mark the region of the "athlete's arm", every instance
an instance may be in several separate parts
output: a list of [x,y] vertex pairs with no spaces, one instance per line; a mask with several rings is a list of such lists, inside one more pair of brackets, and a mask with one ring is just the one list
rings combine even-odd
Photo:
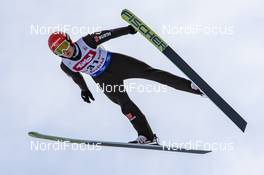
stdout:
[[60,68],[61,66],[61,68],[68,76],[72,78],[75,83],[80,87],[81,91],[81,96],[84,101],[90,103],[90,99],[94,100],[94,98],[92,94],[88,88],[84,79],[82,75],[78,72],[74,72],[68,68],[65,64],[61,63]]
[[104,30],[100,32],[96,32],[92,34],[88,34],[87,36],[83,37],[84,42],[88,45],[93,48],[95,48],[99,45],[111,39],[119,37],[125,35],[130,34],[134,34],[138,32],[133,28],[133,27],[129,25],[130,26],[119,28],[118,28],[110,30]]

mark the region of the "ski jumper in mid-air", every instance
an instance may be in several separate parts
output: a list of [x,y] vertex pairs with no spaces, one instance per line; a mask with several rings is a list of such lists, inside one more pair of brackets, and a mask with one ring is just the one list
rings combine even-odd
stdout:
[[153,68],[147,64],[132,57],[125,55],[108,51],[98,46],[111,39],[125,35],[138,33],[132,26],[125,27],[93,33],[79,39],[73,43],[68,34],[61,32],[55,32],[50,35],[48,42],[49,46],[53,53],[61,57],[61,68],[67,75],[71,77],[76,84],[81,88],[81,96],[84,101],[90,103],[90,100],[94,100],[94,98],[87,86],[84,79],[80,73],[85,73],[91,76],[96,83],[102,88],[109,86],[113,87],[111,91],[104,91],[105,95],[113,102],[119,105],[123,114],[127,117],[139,135],[135,140],[129,143],[148,144],[158,144],[156,135],[153,132],[145,116],[130,98],[125,90],[120,90],[119,86],[124,87],[124,80],[131,78],[140,78],[155,81],[171,87],[175,89],[199,95],[203,95],[199,88],[189,80],[179,77],[168,72]]

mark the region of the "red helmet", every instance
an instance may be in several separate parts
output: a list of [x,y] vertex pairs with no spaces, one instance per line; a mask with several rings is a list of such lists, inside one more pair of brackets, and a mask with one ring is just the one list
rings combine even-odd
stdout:
[[72,40],[71,40],[69,35],[67,33],[59,32],[55,32],[51,34],[48,40],[48,44],[50,49],[51,49],[51,51],[55,53],[55,51],[65,40],[69,42],[72,46],[73,44]]

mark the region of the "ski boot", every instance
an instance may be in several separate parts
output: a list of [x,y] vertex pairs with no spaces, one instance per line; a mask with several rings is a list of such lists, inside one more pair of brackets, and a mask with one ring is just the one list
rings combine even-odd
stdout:
[[150,140],[144,136],[143,135],[139,135],[137,139],[133,141],[128,142],[130,143],[137,144],[142,144],[155,145],[159,145],[158,140],[158,136],[157,138],[156,134],[152,135],[154,136],[152,140]]
[[192,82],[191,84],[191,88],[194,90],[199,92],[202,97],[207,98],[207,97],[196,84]]

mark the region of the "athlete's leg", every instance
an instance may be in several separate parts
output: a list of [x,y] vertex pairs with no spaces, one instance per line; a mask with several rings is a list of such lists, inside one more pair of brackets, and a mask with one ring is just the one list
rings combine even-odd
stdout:
[[120,76],[124,79],[131,78],[142,78],[155,81],[169,86],[179,90],[201,95],[203,93],[199,90],[195,90],[191,88],[191,81],[181,77],[177,76],[165,71],[153,68],[147,64],[132,57],[127,56],[121,54],[113,53],[113,63],[110,67],[110,71]]
[[[152,131],[146,118],[139,108],[134,104],[125,91],[123,84],[123,80],[116,77],[106,72],[101,75],[97,78],[94,78],[94,79],[104,91],[105,95],[112,101],[117,104],[120,105],[122,112],[129,120],[139,135],[142,135],[146,137],[151,140],[154,138],[153,132]],[[108,86],[108,88],[105,87]]]

